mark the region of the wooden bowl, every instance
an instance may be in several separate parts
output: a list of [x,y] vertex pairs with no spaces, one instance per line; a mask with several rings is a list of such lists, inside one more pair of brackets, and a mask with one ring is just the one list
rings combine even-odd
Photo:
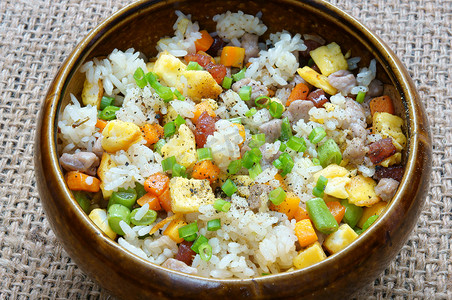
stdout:
[[[417,220],[425,199],[431,166],[431,140],[426,117],[413,83],[404,67],[388,46],[362,24],[341,10],[324,1],[318,0],[295,1],[291,0],[221,1],[139,1],[117,12],[91,31],[68,57],[51,85],[40,113],[36,142],[35,162],[38,186],[45,211],[54,231],[66,250],[79,266],[102,286],[121,298],[133,299],[146,298],[195,298],[202,299],[223,297],[234,298],[265,298],[270,299],[295,297],[312,298],[344,298],[374,280],[397,254],[406,240]],[[384,212],[374,225],[344,250],[311,267],[287,273],[243,280],[235,279],[221,280],[204,278],[176,272],[148,262],[132,254],[107,237],[99,230],[78,205],[66,185],[58,161],[56,142],[58,117],[69,100],[70,93],[80,96],[84,76],[79,71],[81,64],[94,57],[107,55],[115,48],[123,50],[133,47],[149,56],[156,54],[155,45],[160,37],[173,34],[172,26],[176,19],[176,9],[192,15],[192,19],[198,21],[202,28],[215,31],[212,16],[219,13],[241,10],[250,14],[263,13],[263,21],[269,28],[268,33],[285,29],[293,33],[318,33],[330,41],[337,41],[343,49],[352,49],[354,56],[361,56],[363,65],[367,65],[374,56],[379,63],[377,74],[379,79],[395,87],[397,113],[405,119],[408,149],[404,155],[406,170],[397,193]]]

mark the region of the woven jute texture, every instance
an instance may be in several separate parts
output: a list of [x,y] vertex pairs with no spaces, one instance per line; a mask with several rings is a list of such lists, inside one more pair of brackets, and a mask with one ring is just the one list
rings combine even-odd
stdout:
[[[132,0],[0,0],[0,253],[0,299],[23,299],[110,298],[109,294],[80,270],[63,249],[51,229],[42,208],[37,190],[33,162],[34,141],[37,115],[52,79],[66,57],[87,32],[113,12],[128,4]],[[451,0],[375,0],[363,1],[347,0],[343,1],[335,0],[335,4],[360,20],[378,34],[400,57],[414,80],[429,117],[433,140],[433,170],[426,204],[415,229],[397,257],[375,281],[354,296],[359,299],[452,299],[451,227],[452,191],[452,6]]]

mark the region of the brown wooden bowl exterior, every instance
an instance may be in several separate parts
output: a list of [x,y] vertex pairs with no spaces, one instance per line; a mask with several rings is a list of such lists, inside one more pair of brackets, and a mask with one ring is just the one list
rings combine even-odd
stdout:
[[[341,10],[321,0],[295,1],[291,0],[255,1],[140,1],[123,9],[109,18],[97,27],[81,42],[64,63],[49,90],[40,114],[36,141],[35,162],[38,186],[46,214],[55,233],[67,251],[80,267],[104,287],[124,299],[163,298],[195,298],[202,299],[223,297],[234,298],[263,298],[270,299],[299,297],[320,299],[327,297],[334,299],[343,298],[374,280],[398,253],[416,223],[425,199],[431,168],[431,139],[426,116],[413,83],[404,67],[387,45],[361,24]],[[174,9],[192,14],[202,27],[214,31],[212,16],[229,10],[254,14],[263,11],[263,20],[271,32],[286,29],[293,33],[319,32],[329,41],[336,41],[345,49],[353,49],[353,56],[362,56],[365,63],[375,56],[380,64],[378,72],[380,79],[395,86],[400,97],[396,104],[400,113],[406,121],[409,148],[405,156],[406,171],[398,191],[386,210],[374,225],[344,250],[311,267],[287,273],[243,280],[219,280],[187,275],[152,264],[128,252],[104,235],[89,219],[75,201],[65,182],[58,161],[56,146],[57,120],[59,112],[68,102],[71,91],[78,97],[82,88],[83,78],[79,71],[80,66],[92,57],[108,55],[115,47],[124,50],[132,46],[148,55],[156,54],[154,46],[159,37],[172,34],[172,25],[176,19]]]

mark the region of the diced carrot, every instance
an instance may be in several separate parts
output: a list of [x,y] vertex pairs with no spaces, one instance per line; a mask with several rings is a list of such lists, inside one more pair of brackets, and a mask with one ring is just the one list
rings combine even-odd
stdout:
[[305,219],[309,219],[309,216],[306,210],[302,207],[298,207],[297,211],[295,213],[294,217],[297,222]]
[[313,243],[318,240],[317,234],[316,234],[313,226],[310,220],[308,219],[303,219],[305,220],[298,221],[295,225],[295,235],[297,236],[299,243],[301,247],[305,247]]
[[245,67],[246,66],[247,68],[253,63],[250,62],[246,63]]
[[172,220],[171,222],[164,231],[163,234],[166,235],[171,238],[174,242],[179,243],[183,242],[185,240],[184,239],[179,237],[179,228],[188,224],[184,221],[180,219],[174,219],[176,220]]
[[149,209],[156,211],[160,211],[162,208],[159,201],[158,197],[150,193],[147,193],[137,200],[137,203],[141,206],[145,205],[147,202],[149,205]]
[[191,173],[192,178],[199,179],[208,179],[211,183],[215,182],[218,178],[221,171],[218,166],[215,165],[212,161],[208,160],[204,160],[200,162],[198,162],[194,165],[192,175]]
[[106,126],[108,122],[104,120],[100,119],[97,119],[97,121],[95,127],[99,129],[99,133],[100,131],[101,133]]
[[206,51],[210,48],[214,41],[214,40],[206,30],[202,30],[200,31],[201,35],[201,38],[196,40],[195,40],[194,44],[195,42],[196,51]]
[[196,123],[198,119],[201,115],[203,112],[207,112],[212,118],[216,117],[216,113],[215,112],[212,108],[207,101],[203,101],[205,102],[201,102],[195,105],[195,109],[194,116],[191,120],[195,123]]
[[163,127],[156,123],[152,124],[146,124],[140,127],[141,131],[143,134],[143,136],[147,143],[145,144],[148,146],[152,145],[158,142],[164,136],[164,132]]
[[293,101],[298,100],[306,100],[307,97],[309,93],[309,88],[306,84],[302,83],[298,83],[293,89],[286,103],[286,106],[289,106]]
[[171,193],[168,187],[158,198],[161,206],[166,212],[172,211],[171,202]]
[[98,178],[76,171],[71,171],[67,173],[66,178],[67,183],[70,190],[75,191],[98,192],[100,189],[100,181]]
[[231,123],[239,129],[239,133],[242,138],[242,142],[239,143],[239,147],[240,145],[241,147],[246,139],[246,133],[245,128],[242,124],[238,123]]
[[372,99],[369,104],[371,112],[372,117],[373,116],[375,112],[384,112],[388,113],[393,114],[395,113],[393,103],[390,97],[386,95],[378,97]]
[[274,205],[272,202],[269,206],[270,210],[277,211],[286,214],[289,220],[293,219],[298,210],[299,206],[300,200],[295,194],[291,193],[287,193],[286,199],[279,205]]
[[341,205],[339,201],[330,201],[332,202],[327,202],[326,204],[328,208],[334,217],[338,224],[340,224],[340,223],[343,218],[345,214],[345,207],[342,205]]
[[268,93],[268,97],[272,97],[275,96],[275,91],[269,88],[267,88]]
[[164,219],[153,226],[149,233],[151,235],[155,233],[158,230],[162,228],[168,223],[172,221],[177,219],[181,219],[182,215],[183,214],[177,213]]
[[169,178],[167,175],[160,173],[155,173],[150,176],[146,179],[144,184],[144,188],[146,191],[151,193],[156,196],[159,196],[168,188],[169,184]]
[[220,60],[221,64],[227,67],[235,67],[242,68],[243,66],[243,62],[245,55],[245,49],[240,47],[229,46],[225,46],[221,52],[221,56]]
[[197,53],[196,54],[205,56],[210,58],[211,62],[214,64],[216,64],[216,62],[214,58],[210,55],[203,51],[197,51]]

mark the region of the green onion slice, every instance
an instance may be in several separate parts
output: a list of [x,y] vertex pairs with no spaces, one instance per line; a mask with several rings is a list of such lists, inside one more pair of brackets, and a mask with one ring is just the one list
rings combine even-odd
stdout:
[[250,110],[245,113],[246,118],[247,117],[251,117],[257,113],[257,109],[253,107],[253,108],[250,109]]
[[240,97],[243,101],[247,101],[250,100],[251,96],[252,89],[251,86],[242,86],[239,91],[239,95]]
[[232,84],[233,79],[230,77],[225,76],[222,83],[222,87],[225,89],[230,89]]
[[356,101],[359,103],[363,103],[366,95],[366,92],[360,91],[359,91],[356,97]]
[[176,131],[176,125],[174,121],[173,121],[166,123],[163,128],[164,130],[164,137],[167,138],[173,136]]
[[203,70],[203,67],[198,63],[194,61],[190,61],[187,66],[186,70],[188,71],[193,70],[198,70],[196,71]]
[[187,178],[186,167],[177,163],[173,165],[172,170],[172,176],[175,177],[182,177]]
[[178,129],[178,127],[181,127],[179,126],[186,123],[186,122],[184,118],[182,116],[178,115],[174,121],[174,122]]
[[113,103],[115,99],[111,97],[103,96],[100,103],[100,110],[102,110],[106,108],[108,106],[112,106]]
[[261,108],[265,108],[270,104],[271,100],[271,98],[267,96],[263,95],[261,96],[260,96],[255,99],[255,103],[256,107]]
[[232,175],[236,174],[242,167],[242,163],[241,159],[239,159],[237,160],[231,161],[228,167],[227,172]]
[[265,144],[265,135],[264,133],[260,133],[258,134],[252,135],[251,140],[249,143],[249,147],[252,148],[258,148],[263,145]]
[[284,117],[286,118],[283,118],[281,126],[281,133],[280,140],[284,142],[287,141],[293,136],[292,131],[292,130],[288,117]]
[[154,223],[157,217],[157,212],[153,210],[148,210],[145,214],[140,220],[136,220],[135,217],[136,214],[140,208],[133,209],[130,215],[130,219],[131,223],[137,226],[146,226],[151,224]]
[[213,158],[211,150],[211,148],[198,148],[197,151],[198,161],[208,160],[212,160]]
[[136,83],[139,88],[143,88],[147,85],[147,81],[145,77],[145,74],[142,68],[140,66],[134,73],[133,78],[134,78]]
[[322,127],[317,127],[313,129],[309,135],[308,138],[311,142],[311,143],[316,144],[318,143],[325,138],[327,134],[326,133],[324,128]]
[[185,98],[176,88],[173,93],[174,93],[174,94],[177,98],[178,100],[183,101],[185,100]]
[[115,106],[107,106],[100,112],[98,117],[103,120],[107,120],[107,121],[116,119],[116,112],[121,109],[120,108]]
[[282,114],[284,110],[284,108],[282,104],[276,101],[272,101],[270,104],[268,109],[270,114],[273,118],[281,118]]
[[112,204],[108,209],[107,217],[108,219],[108,223],[112,230],[116,233],[120,235],[125,235],[124,231],[122,229],[119,224],[123,220],[126,224],[130,224],[130,209],[127,207],[123,205],[119,204]]
[[237,118],[233,118],[227,120],[230,122],[233,123],[241,124],[242,122],[242,118],[238,117]]
[[166,143],[165,139],[161,139],[155,144],[154,145],[154,151],[161,155],[161,150],[162,148]]
[[245,77],[246,68],[244,68],[237,73],[233,75],[232,76],[234,80],[234,81],[238,81],[244,79]]
[[227,179],[225,183],[221,187],[224,193],[229,197],[233,195],[237,190],[237,186],[235,184],[231,179]]
[[212,248],[207,242],[205,243],[204,243],[198,247],[199,254],[202,260],[207,261],[208,261],[211,259],[212,255]]
[[286,198],[286,194],[283,188],[282,187],[278,187],[269,193],[269,200],[275,205],[280,205]]
[[220,229],[221,227],[221,220],[219,219],[214,219],[207,222],[207,230],[210,231],[215,231]]
[[254,180],[261,172],[262,174],[262,169],[259,163],[256,163],[253,167],[249,169],[249,174],[250,178]]
[[198,231],[198,227],[197,222],[193,222],[191,223],[186,225],[179,228],[178,227],[179,237],[181,238],[185,238],[192,235],[197,233]]
[[175,156],[174,156],[167,158],[163,160],[162,161],[162,167],[164,172],[168,171],[172,171],[173,170],[173,166],[178,163],[177,162]]
[[324,168],[330,164],[340,164],[342,160],[342,155],[340,151],[340,149],[334,140],[330,139],[326,141],[326,142],[319,146],[317,150],[318,154],[318,158],[321,165]]
[[222,199],[218,199],[214,202],[213,206],[217,211],[228,212],[231,206],[231,203]]
[[300,137],[292,136],[287,142],[287,147],[288,147],[298,152],[304,152],[307,148],[304,138]]
[[191,248],[195,253],[199,253],[199,246],[205,243],[208,243],[208,239],[203,235],[199,235],[195,241],[192,245]]

